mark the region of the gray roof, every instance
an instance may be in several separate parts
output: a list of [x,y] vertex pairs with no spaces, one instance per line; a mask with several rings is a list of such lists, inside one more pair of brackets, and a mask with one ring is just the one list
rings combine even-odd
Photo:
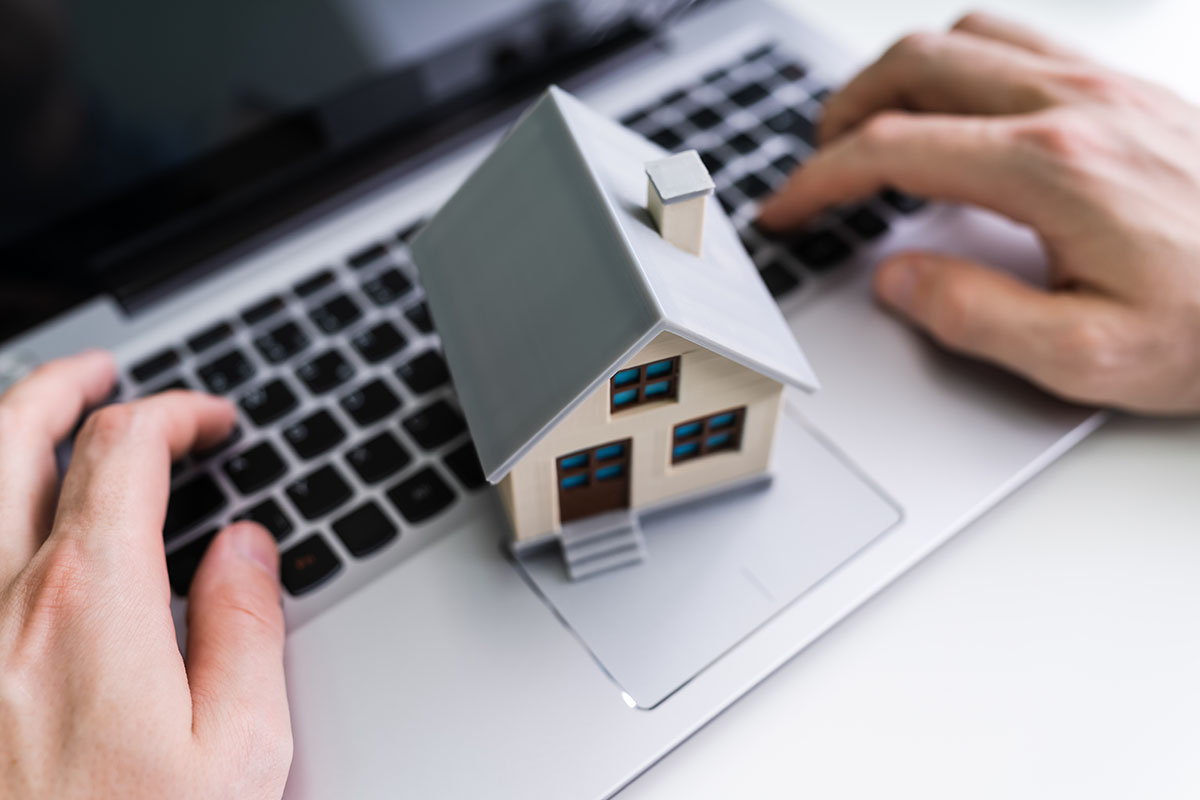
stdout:
[[780,382],[811,391],[818,381],[721,207],[714,202],[706,215],[704,257],[690,255],[662,239],[646,211],[645,162],[664,156],[662,149],[592,110],[554,86],[513,127],[499,145],[413,240],[412,248],[464,413],[489,482],[498,482],[531,447],[618,368],[661,332],[671,332]]
[[712,192],[714,188],[714,184],[698,153],[693,149],[648,162],[645,166],[646,173],[658,194],[664,203],[676,202]]

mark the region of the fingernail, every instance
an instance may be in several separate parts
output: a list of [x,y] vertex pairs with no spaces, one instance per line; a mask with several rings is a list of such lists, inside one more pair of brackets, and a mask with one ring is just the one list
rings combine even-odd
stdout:
[[278,576],[278,552],[271,535],[255,525],[247,524],[238,524],[229,532],[233,539],[233,548],[238,555],[254,564],[274,577]]
[[919,266],[915,258],[896,258],[881,266],[876,283],[878,294],[886,303],[902,310],[910,309],[915,291]]

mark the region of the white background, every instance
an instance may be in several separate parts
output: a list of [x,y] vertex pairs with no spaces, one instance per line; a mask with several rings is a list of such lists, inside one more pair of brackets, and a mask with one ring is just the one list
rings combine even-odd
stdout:
[[[1200,798],[1200,422],[1119,418],[834,629],[629,787],[620,798],[1074,798]],[[1200,100],[1200,4],[1192,0],[1045,0],[994,4],[989,8],[1032,23],[1097,56]],[[779,0],[863,54],[875,52],[909,29],[943,27],[968,8],[965,3],[934,0]]]

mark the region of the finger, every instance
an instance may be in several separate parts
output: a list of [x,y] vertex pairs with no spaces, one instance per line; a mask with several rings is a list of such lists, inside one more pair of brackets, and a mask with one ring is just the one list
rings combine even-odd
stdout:
[[963,34],[919,33],[904,38],[828,100],[818,132],[821,143],[832,142],[877,112],[889,109],[955,114],[1001,115],[1035,111],[1049,107],[1054,101],[1049,88],[1052,84],[1044,77],[1050,70],[1045,57],[977,36]]
[[187,669],[193,702],[193,734],[229,756],[228,747],[242,748],[251,743],[261,766],[273,767],[281,790],[291,753],[290,722],[283,668],[284,625],[278,579],[278,555],[274,540],[265,529],[253,523],[236,523],[220,533],[206,551],[190,589],[188,612]]
[[79,355],[47,362],[0,397],[0,519],[5,523],[0,542],[0,581],[23,567],[49,531],[58,489],[58,477],[53,447],[71,432],[85,409],[102,401],[111,390],[115,376],[115,366],[110,355],[101,351],[89,351]]
[[1089,60],[1078,51],[1056,42],[1025,26],[1006,19],[982,12],[973,12],[963,16],[951,29],[1011,45],[1041,55],[1063,60],[1081,62]]
[[1134,371],[1113,356],[1120,350],[1099,345],[1100,337],[1128,326],[1128,311],[1113,301],[1097,296],[1064,292],[1055,294],[1027,284],[1009,275],[965,259],[934,253],[905,253],[882,263],[874,279],[875,292],[883,303],[925,331],[946,348],[993,363],[1019,374],[1055,394],[1075,401],[1104,404],[1123,394],[1119,384],[1134,377]]

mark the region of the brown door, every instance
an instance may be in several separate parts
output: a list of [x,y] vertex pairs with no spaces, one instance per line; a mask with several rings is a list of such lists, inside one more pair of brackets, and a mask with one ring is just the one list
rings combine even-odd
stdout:
[[632,439],[626,439],[566,455],[557,459],[557,476],[559,491],[560,518],[562,523],[608,511],[629,507],[630,466]]

